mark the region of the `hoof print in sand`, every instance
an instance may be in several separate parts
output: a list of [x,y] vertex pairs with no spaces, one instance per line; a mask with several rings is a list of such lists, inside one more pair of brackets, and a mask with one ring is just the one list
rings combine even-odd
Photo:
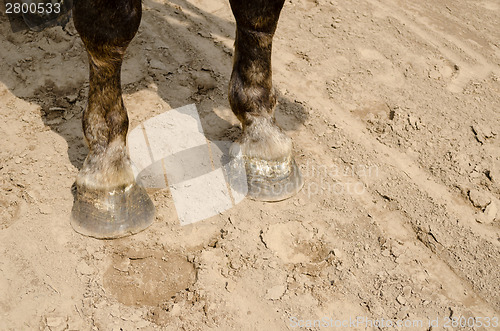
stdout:
[[189,262],[185,256],[177,252],[159,252],[152,251],[148,252],[141,252],[131,253],[126,256],[115,255],[111,264],[104,276],[104,286],[106,290],[121,303],[128,306],[140,306],[144,305],[155,306],[164,302],[170,299],[180,291],[185,289],[195,283],[196,279],[196,272],[194,266]]
[[281,223],[270,225],[262,234],[262,239],[268,249],[272,250],[284,263],[317,263],[326,258],[328,252],[321,241],[317,239],[312,231],[306,229],[301,222],[291,221],[292,222]]

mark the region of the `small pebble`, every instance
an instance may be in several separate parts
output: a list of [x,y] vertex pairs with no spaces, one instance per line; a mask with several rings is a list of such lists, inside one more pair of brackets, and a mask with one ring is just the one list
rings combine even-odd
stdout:
[[405,286],[403,289],[403,294],[405,298],[409,298],[411,297],[412,289],[410,286]]
[[485,208],[484,213],[484,223],[489,224],[490,224],[496,220],[498,212],[498,208],[495,202],[493,201]]
[[152,69],[154,69],[164,71],[168,71],[168,67],[162,62],[158,60],[154,59],[152,59],[149,64]]
[[342,257],[342,253],[339,249],[335,248],[333,249],[333,253],[336,257],[340,258]]
[[171,309],[170,312],[171,314],[175,316],[180,314],[181,310],[181,308],[179,304],[174,304]]
[[77,102],[75,101],[78,99],[78,95],[76,94],[73,94],[66,96],[66,100],[71,103]]
[[277,285],[269,289],[268,288],[265,298],[269,300],[277,300],[281,298],[285,292],[286,291],[286,287],[283,285]]
[[93,270],[86,262],[82,260],[78,265],[76,269],[77,269],[78,273],[82,274],[83,275],[91,275],[93,272]]
[[475,189],[473,189],[469,191],[469,198],[473,205],[478,208],[483,209],[491,202],[491,199],[485,194]]
[[404,305],[408,302],[406,300],[402,295],[399,295],[396,299],[396,300],[399,304]]

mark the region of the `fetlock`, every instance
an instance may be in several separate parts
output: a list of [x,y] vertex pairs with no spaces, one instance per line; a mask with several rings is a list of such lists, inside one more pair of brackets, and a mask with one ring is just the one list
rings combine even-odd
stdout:
[[105,150],[100,153],[89,153],[84,163],[82,168],[78,174],[76,182],[77,186],[84,187],[88,189],[105,190],[110,190],[124,188],[135,183],[134,175],[131,166],[131,162],[125,144],[119,141],[116,141],[109,144]]
[[283,131],[280,127],[275,124],[273,120],[265,117],[255,117],[249,125],[245,126],[241,138],[231,147],[231,155],[235,156],[239,153],[247,158],[264,160],[269,161],[281,161],[291,156],[292,150],[292,141]]

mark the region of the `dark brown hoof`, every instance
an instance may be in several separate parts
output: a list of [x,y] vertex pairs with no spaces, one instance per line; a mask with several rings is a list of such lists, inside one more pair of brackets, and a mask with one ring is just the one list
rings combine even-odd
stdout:
[[275,161],[259,160],[245,157],[245,165],[248,188],[247,196],[251,199],[261,201],[273,202],[287,199],[298,193],[303,186],[304,182],[299,169],[294,159],[289,157],[281,161]]
[[155,208],[145,189],[134,183],[128,186],[110,191],[98,190],[91,190],[81,186],[77,186],[76,198],[72,209],[71,224],[75,231],[84,235],[100,239],[110,239],[128,236],[139,232],[147,228],[153,223],[155,215]]

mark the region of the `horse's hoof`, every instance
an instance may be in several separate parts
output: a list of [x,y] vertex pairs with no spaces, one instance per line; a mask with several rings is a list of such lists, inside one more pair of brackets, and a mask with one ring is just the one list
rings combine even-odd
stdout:
[[137,233],[147,228],[153,223],[155,215],[155,207],[144,189],[135,183],[128,186],[110,191],[98,190],[91,190],[81,186],[77,186],[76,198],[72,209],[71,224],[75,231],[84,235],[100,239],[110,239],[124,237]]
[[290,156],[280,161],[271,161],[244,157],[248,188],[247,196],[251,199],[255,200],[273,202],[287,199],[298,193],[303,186],[304,182],[294,158]]

